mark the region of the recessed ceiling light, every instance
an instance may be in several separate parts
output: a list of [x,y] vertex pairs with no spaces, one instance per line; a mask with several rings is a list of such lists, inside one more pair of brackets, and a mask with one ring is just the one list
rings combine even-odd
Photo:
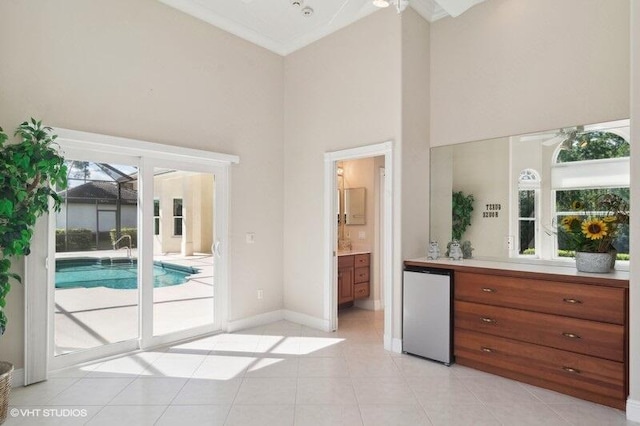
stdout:
[[314,11],[312,8],[307,6],[302,9],[302,14],[305,16],[309,16],[313,15]]
[[291,0],[291,5],[295,7],[301,7],[303,3],[303,0]]

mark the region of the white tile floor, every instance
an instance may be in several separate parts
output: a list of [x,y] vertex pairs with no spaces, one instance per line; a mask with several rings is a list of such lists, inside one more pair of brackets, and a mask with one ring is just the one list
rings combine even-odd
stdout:
[[9,402],[16,415],[8,419],[6,426],[21,425],[221,425],[394,425],[507,425],[578,425],[582,426],[629,425],[623,412],[455,365],[448,367],[406,355],[392,354],[382,350],[382,314],[350,308],[340,314],[340,330],[335,333],[325,333],[285,321],[237,333],[219,335],[156,351],[132,355],[58,372],[47,382],[13,390]]

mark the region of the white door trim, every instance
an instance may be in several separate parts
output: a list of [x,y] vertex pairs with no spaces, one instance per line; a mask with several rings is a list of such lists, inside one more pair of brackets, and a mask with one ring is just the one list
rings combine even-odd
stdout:
[[[206,169],[210,172],[220,174],[216,183],[216,208],[221,208],[216,217],[220,223],[220,229],[216,229],[221,248],[218,252],[219,257],[215,267],[217,284],[216,296],[220,295],[220,300],[216,300],[217,307],[216,317],[220,319],[218,328],[226,326],[228,297],[227,282],[229,261],[226,255],[228,253],[229,169],[230,165],[240,163],[237,156],[118,137],[59,128],[54,128],[53,133],[58,135],[56,142],[60,145],[62,156],[70,152],[84,158],[91,153],[98,153],[105,158],[135,158],[140,164],[140,173],[144,173],[144,168],[149,166],[149,160],[171,160],[172,164],[183,163],[188,165],[190,169]],[[25,371],[33,371],[33,379],[30,383],[46,379],[46,372],[73,363],[87,361],[87,354],[81,352],[65,355],[57,360],[52,356],[53,346],[53,288],[31,282],[24,283],[34,290],[25,293]],[[32,258],[26,260],[28,271],[44,271],[46,266],[41,261],[55,251],[55,239],[35,235],[32,246],[32,252],[38,252]],[[143,342],[139,339],[109,345],[102,351],[96,351],[94,356],[108,356],[137,349],[145,343],[157,343],[157,341]],[[44,233],[50,235],[55,227],[55,215],[49,215],[48,226],[48,232]],[[53,266],[46,273],[50,283],[55,270]],[[49,309],[31,309],[44,301]],[[29,336],[39,336],[47,334],[47,338],[29,339]],[[197,330],[204,333],[209,331],[210,327],[205,330]],[[139,221],[139,225],[144,229],[143,221]],[[145,197],[144,187],[140,196]],[[32,276],[24,276],[31,281]],[[176,334],[173,338],[180,339]]]
[[336,162],[379,156],[385,156],[386,183],[383,198],[384,207],[383,240],[382,245],[383,251],[378,255],[382,263],[383,274],[382,279],[384,306],[384,341],[385,349],[392,350],[392,321],[394,317],[393,306],[393,274],[394,270],[393,205],[394,192],[393,177],[393,141],[389,141],[382,143],[325,153],[324,158],[324,197],[325,215],[324,238],[324,317],[325,323],[329,325],[329,331],[337,330],[337,231],[335,191],[337,187]]

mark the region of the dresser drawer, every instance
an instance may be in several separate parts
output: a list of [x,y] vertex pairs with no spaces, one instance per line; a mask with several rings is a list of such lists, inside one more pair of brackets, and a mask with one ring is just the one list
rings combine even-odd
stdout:
[[369,282],[370,278],[370,267],[366,266],[368,267],[359,267],[355,268],[355,275],[354,282],[356,283]]
[[623,363],[578,354],[475,332],[455,328],[454,337],[454,352],[457,357],[468,359],[502,369],[544,380],[571,389],[579,390],[614,398],[622,401],[626,400],[625,377],[625,369]]
[[354,259],[355,267],[359,267],[368,266],[370,265],[370,254],[366,253],[368,254],[362,254],[354,255]]
[[455,272],[455,298],[461,300],[567,316],[624,325],[626,310],[626,289],[619,288],[520,278],[513,277]]
[[624,326],[597,322],[540,313],[472,303],[456,300],[454,304],[454,315],[455,327],[495,335],[546,346],[621,362],[625,360]]
[[364,282],[366,283],[358,283],[354,285],[354,296],[356,299],[359,298],[364,298],[369,297],[370,293],[370,286],[368,282]]

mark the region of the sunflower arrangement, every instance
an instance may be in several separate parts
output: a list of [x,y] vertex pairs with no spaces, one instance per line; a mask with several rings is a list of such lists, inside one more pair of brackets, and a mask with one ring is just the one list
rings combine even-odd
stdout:
[[615,250],[613,243],[620,233],[621,226],[629,223],[629,205],[627,201],[618,195],[609,193],[601,195],[591,202],[579,200],[572,201],[572,214],[562,218],[559,225],[560,232],[565,233],[569,247],[576,251],[598,253],[604,253]]

